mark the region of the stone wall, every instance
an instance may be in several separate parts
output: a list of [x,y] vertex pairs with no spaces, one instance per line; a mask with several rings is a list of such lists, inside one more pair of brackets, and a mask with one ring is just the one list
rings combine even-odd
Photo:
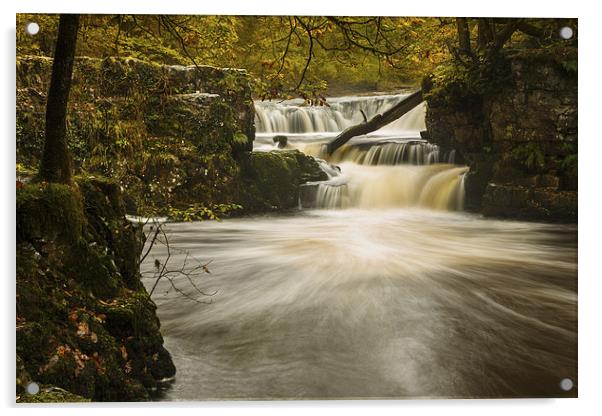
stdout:
[[[493,216],[548,220],[575,221],[577,214],[577,104],[576,48],[563,48],[552,50],[508,51],[498,64],[496,75],[498,82],[474,88],[465,81],[440,78],[425,84],[425,97],[427,101],[427,129],[430,140],[447,150],[456,149],[458,162],[470,165],[471,169],[466,179],[467,209]],[[472,84],[479,83],[472,78]]]

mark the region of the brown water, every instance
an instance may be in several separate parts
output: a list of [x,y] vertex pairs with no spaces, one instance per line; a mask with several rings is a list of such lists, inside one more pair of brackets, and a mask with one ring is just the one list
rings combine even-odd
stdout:
[[[172,245],[189,251],[202,260],[211,260],[211,276],[197,282],[207,291],[218,290],[211,305],[195,304],[174,293],[165,295],[166,283],[155,296],[167,348],[172,354],[178,371],[174,385],[164,394],[166,400],[194,400],[216,398],[352,398],[573,396],[577,392],[564,393],[559,386],[561,378],[577,379],[576,230],[573,226],[486,220],[469,214],[420,210],[346,210],[310,210],[295,215],[232,219],[221,222],[169,224]],[[182,287],[193,290],[183,279]]]

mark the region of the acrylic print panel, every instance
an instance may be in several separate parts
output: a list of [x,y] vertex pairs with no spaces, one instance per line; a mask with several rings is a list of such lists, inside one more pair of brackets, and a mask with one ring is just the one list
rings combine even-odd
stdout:
[[361,399],[577,397],[577,19],[116,15],[21,15],[17,16],[16,349],[18,402],[255,399]]

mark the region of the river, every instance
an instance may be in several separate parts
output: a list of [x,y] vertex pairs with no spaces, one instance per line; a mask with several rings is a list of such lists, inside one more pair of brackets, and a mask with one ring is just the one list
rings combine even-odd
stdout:
[[[577,226],[488,219],[462,211],[464,194],[463,180],[468,168],[454,164],[454,157],[419,139],[418,131],[424,128],[424,107],[419,107],[380,132],[354,139],[323,164],[331,179],[314,185],[309,204],[300,200],[301,209],[293,213],[230,219],[219,222],[174,223],[167,226],[171,246],[207,263],[211,273],[193,282],[207,292],[217,291],[208,305],[191,302],[169,288],[168,282],[161,282],[154,296],[166,343],[177,368],[176,380],[161,394],[164,400],[248,399],[518,397],[574,397],[577,388],[565,393],[559,386],[563,378],[577,379]],[[273,150],[273,135],[287,134],[288,146],[319,157],[321,142],[362,118],[360,108],[368,118],[395,103],[399,96],[334,98],[330,107],[300,107],[298,101],[256,104],[258,134],[255,151]],[[142,268],[151,271],[154,258],[165,258],[165,247],[157,246]],[[172,257],[173,264],[182,264],[186,255],[179,250]],[[177,282],[186,292],[194,289],[184,278]]]

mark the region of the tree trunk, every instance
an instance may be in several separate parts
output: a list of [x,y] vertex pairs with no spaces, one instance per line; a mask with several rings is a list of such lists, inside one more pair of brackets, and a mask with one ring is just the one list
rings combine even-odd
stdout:
[[468,19],[464,17],[457,17],[456,20],[458,35],[459,47],[459,51],[471,55],[470,33],[468,23]]
[[487,54],[487,59],[491,61],[494,59],[498,52],[502,49],[504,45],[511,37],[515,33],[519,26],[523,23],[523,19],[512,19],[498,32],[496,34],[491,44],[488,49]]
[[39,175],[41,180],[49,182],[69,183],[71,179],[71,161],[66,139],[66,120],[67,106],[71,83],[79,22],[79,14],[61,14],[60,18],[49,90],[46,107],[45,140]]
[[478,23],[477,48],[482,51],[486,49],[488,45],[492,40],[494,36],[493,31],[488,18],[479,18]]
[[404,99],[388,110],[381,114],[378,114],[369,120],[350,127],[346,129],[326,145],[326,151],[329,155],[348,141],[353,137],[360,135],[369,133],[378,129],[396,120],[420,104],[423,100],[422,91],[419,90]]

